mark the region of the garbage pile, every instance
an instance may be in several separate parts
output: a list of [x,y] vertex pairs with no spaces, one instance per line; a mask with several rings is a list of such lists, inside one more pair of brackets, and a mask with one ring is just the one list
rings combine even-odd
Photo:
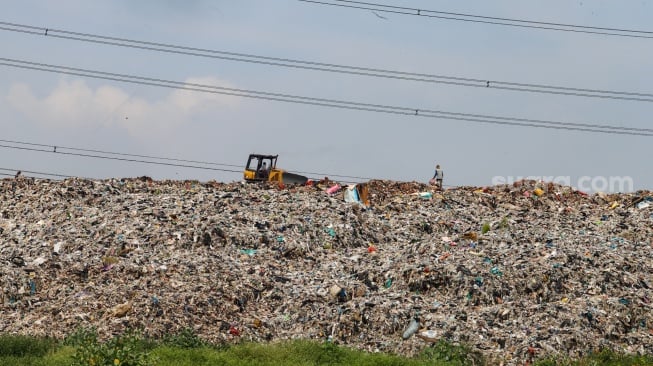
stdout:
[[345,201],[341,193],[327,194],[321,185],[281,188],[255,184],[182,181],[153,181],[147,177],[94,181],[74,178],[61,181],[21,178],[0,180],[0,279],[2,302],[0,332],[63,337],[79,327],[95,326],[105,338],[134,327],[156,337],[191,327],[203,338],[213,342],[270,341],[301,338],[329,341],[368,350],[414,355],[440,339],[469,345],[491,359],[511,364],[555,354],[580,356],[592,350],[606,348],[629,353],[653,353],[653,193],[643,191],[627,194],[586,194],[567,187],[533,181],[484,188],[464,187],[437,192],[420,183],[368,182],[370,206]]

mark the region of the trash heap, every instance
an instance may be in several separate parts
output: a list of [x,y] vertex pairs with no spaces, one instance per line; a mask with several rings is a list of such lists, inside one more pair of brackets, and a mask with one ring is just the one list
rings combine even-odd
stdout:
[[413,355],[439,340],[467,344],[492,360],[514,363],[555,354],[578,356],[604,347],[627,353],[653,353],[653,194],[643,191],[627,194],[587,194],[562,186],[532,181],[484,188],[464,187],[438,192],[423,184],[368,181],[370,206],[345,202],[341,191],[327,195],[324,185],[281,188],[256,184],[179,181],[153,181],[148,178],[101,180],[68,179],[60,182],[22,178],[0,180],[0,279],[2,302],[0,332],[63,337],[79,327],[95,326],[104,338],[134,328],[156,337],[188,328],[212,342],[269,341],[300,338],[330,341],[367,350]]

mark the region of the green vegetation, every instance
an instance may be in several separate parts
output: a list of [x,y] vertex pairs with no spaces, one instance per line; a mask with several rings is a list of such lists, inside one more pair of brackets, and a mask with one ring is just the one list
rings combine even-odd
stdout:
[[32,337],[21,335],[6,335],[0,335],[0,357],[22,357],[26,356],[41,357],[45,356],[48,352],[56,346],[57,342],[54,338]]
[[498,226],[499,229],[507,229],[509,227],[508,218],[509,217],[503,217],[501,221]]
[[445,364],[453,366],[476,365],[484,365],[484,360],[482,356],[478,351],[473,351],[469,346],[454,346],[442,340],[430,347],[425,349],[419,357],[424,361],[440,361]]
[[474,365],[473,359],[458,355],[468,351],[456,346],[442,346],[440,351],[430,354],[426,353],[414,358],[407,358],[381,353],[370,353],[335,345],[331,343],[322,343],[305,340],[297,340],[270,345],[266,344],[245,343],[217,350],[207,346],[191,349],[182,349],[175,347],[165,346],[159,347],[153,351],[153,355],[160,361],[159,365],[176,365],[180,366],[203,365],[228,365],[238,366],[253,365],[264,366],[287,365],[299,366],[320,365],[349,365],[372,366],[377,365],[390,366],[399,365],[416,366]]
[[534,364],[536,366],[640,366],[653,365],[653,355],[647,355],[642,356],[636,355],[626,355],[617,353],[612,351],[605,350],[600,352],[590,354],[580,360],[572,360],[568,358],[549,358],[539,361]]
[[211,345],[209,343],[203,340],[195,333],[193,329],[190,328],[186,328],[179,332],[175,334],[171,334],[163,338],[162,345],[178,348],[185,349],[192,349],[205,347],[209,347]]
[[118,336],[112,338],[105,342],[100,342],[94,329],[83,329],[77,331],[65,340],[71,345],[75,347],[75,352],[72,356],[72,366],[145,366],[154,365],[155,359],[149,355],[149,350],[153,345],[137,333],[131,332]]
[[[385,366],[402,365],[414,366],[475,365],[490,364],[477,352],[466,346],[458,346],[442,341],[428,347],[416,357],[408,358],[382,353],[369,353],[333,344],[306,340],[289,341],[273,344],[244,343],[228,346],[216,346],[203,341],[190,328],[156,341],[146,338],[135,332],[129,332],[102,342],[98,340],[97,332],[93,328],[77,330],[62,341],[44,338],[10,335],[0,335],[0,366],[64,366],[75,365],[112,366],[191,366],[227,365],[231,366],[250,365],[268,366],[279,365],[359,365],[364,366],[381,365]],[[579,361],[565,358],[547,358],[533,363],[540,366],[559,365],[575,366],[653,365],[653,356],[624,355],[608,351],[591,354]]]

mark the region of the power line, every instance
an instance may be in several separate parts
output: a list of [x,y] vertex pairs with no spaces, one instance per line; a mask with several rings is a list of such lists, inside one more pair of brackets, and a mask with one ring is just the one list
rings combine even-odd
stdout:
[[[99,153],[107,155],[134,157],[139,157],[167,161],[188,162],[216,166],[243,167],[240,165],[192,160],[165,157],[161,157],[149,155],[143,155],[108,151],[104,150],[90,149],[63,146],[52,144],[46,144],[22,141],[1,139],[0,142],[3,142],[18,145],[42,147],[49,148],[46,150],[37,150],[43,152],[60,153],[64,150]],[[365,180],[370,180],[376,178],[343,175],[328,173],[293,171],[289,171],[287,172],[306,174],[322,175],[335,177]],[[242,173],[242,169],[236,172]],[[183,167],[194,168],[190,166],[185,166]],[[228,170],[229,172],[233,172],[233,170]],[[137,161],[140,162],[146,163],[143,161]],[[1,145],[0,147],[7,147]]]
[[57,154],[73,156],[94,158],[99,159],[113,160],[129,162],[135,162],[149,164],[169,166],[188,168],[235,173],[243,173],[240,171],[216,168],[179,164],[160,162],[114,157],[105,156],[89,154],[77,153],[58,151],[40,149],[28,147],[14,146],[0,144],[0,147],[4,148],[38,152],[41,152]]
[[548,22],[535,21],[495,17],[483,16],[471,14],[448,12],[415,8],[386,5],[382,4],[356,1],[336,0],[329,0],[332,2],[312,0],[297,0],[301,2],[338,7],[406,15],[418,16],[439,19],[477,23],[536,29],[562,31],[567,32],[602,35],[637,38],[653,38],[653,31],[646,31],[617,28],[599,27]]
[[[42,172],[32,171],[19,169],[5,168],[0,168],[0,171],[11,171],[16,172],[20,171],[22,176],[23,173],[34,174],[46,176],[50,176],[60,178],[73,178],[73,176],[59,174]],[[2,174],[5,175],[10,175],[8,174]],[[12,175],[10,176],[14,176],[16,175]]]
[[[14,178],[15,176],[15,174],[0,173],[0,176]],[[29,175],[25,174],[27,175],[22,175],[25,177],[39,179],[43,179],[37,176]],[[58,181],[60,179],[52,178],[52,180],[56,180]],[[50,178],[45,178],[48,179]]]
[[582,88],[530,83],[526,83],[422,73],[418,73],[357,66],[272,57],[182,46],[170,44],[143,41],[61,30],[4,22],[0,22],[0,30],[10,31],[57,38],[102,44],[169,53],[218,59],[281,67],[372,77],[470,87],[545,94],[647,102],[653,102],[653,94],[649,93]]
[[[625,32],[651,34],[653,34],[653,31],[647,31],[618,28],[613,28],[590,26],[548,22],[526,20],[520,19],[483,16],[461,13],[427,10],[421,9],[422,12],[434,13],[451,15],[472,17],[486,19],[507,21],[533,24],[546,25],[559,26],[588,29]],[[350,3],[366,5],[382,6],[388,8],[407,10],[418,10],[420,9],[413,8],[394,6],[365,2],[349,0],[330,0],[332,1],[344,3]]]
[[530,127],[613,134],[644,136],[653,136],[653,129],[638,128],[593,124],[564,122],[508,117],[452,112],[407,107],[357,102],[274,93],[181,82],[137,76],[52,65],[12,59],[0,58],[0,65],[42,71],[123,82],[142,85],[146,85],[242,97],[299,104],[363,111],[430,118],[446,119],[498,125]]
[[134,154],[115,152],[100,150],[79,148],[56,145],[25,142],[21,141],[0,139],[0,142],[42,147],[47,147],[53,149],[53,152],[61,151],[61,149],[66,150],[99,153],[109,155],[124,156],[146,158],[159,160],[192,163],[220,166],[241,167],[241,165],[229,164],[223,164],[203,161],[179,159],[173,158]]

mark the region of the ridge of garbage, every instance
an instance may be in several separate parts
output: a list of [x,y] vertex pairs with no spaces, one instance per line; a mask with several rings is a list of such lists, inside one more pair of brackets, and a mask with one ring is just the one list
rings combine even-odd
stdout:
[[626,353],[653,353],[653,194],[647,191],[619,194],[588,194],[563,186],[529,180],[493,187],[462,187],[439,191],[419,182],[368,181],[370,206],[343,201],[342,192],[327,194],[325,185],[285,187],[255,184],[184,181],[154,181],[146,177],[126,179],[90,180],[74,178],[56,181],[22,178],[0,180],[0,283],[2,287],[1,332],[62,337],[83,326],[95,326],[104,338],[134,328],[156,337],[189,328],[211,342],[270,341],[301,338],[331,341],[366,350],[414,355],[438,340],[466,343],[489,358],[511,363],[549,355],[581,356],[592,350],[607,348]]

